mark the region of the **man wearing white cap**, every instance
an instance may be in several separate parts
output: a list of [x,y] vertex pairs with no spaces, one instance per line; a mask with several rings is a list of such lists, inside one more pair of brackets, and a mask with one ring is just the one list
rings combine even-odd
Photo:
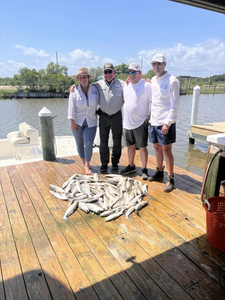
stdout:
[[121,171],[121,174],[125,175],[136,171],[136,168],[134,164],[134,159],[135,155],[136,147],[140,149],[140,154],[142,165],[142,179],[146,180],[148,177],[147,165],[148,155],[147,147],[148,137],[148,124],[150,111],[151,91],[151,84],[140,78],[142,74],[140,66],[136,63],[131,63],[128,70],[129,78],[129,83],[124,85],[123,89],[124,97],[124,110],[123,131],[124,139],[127,147],[129,164],[126,168]]
[[169,74],[165,71],[166,63],[166,57],[162,54],[155,54],[152,59],[151,64],[156,75],[151,79],[152,91],[152,97],[151,114],[149,130],[149,139],[154,145],[156,157],[156,165],[157,163],[156,173],[147,179],[150,181],[158,181],[164,179],[163,155],[165,156],[168,175],[167,181],[163,189],[166,193],[172,191],[174,187],[174,176],[173,172],[174,168],[174,158],[172,152],[172,145],[176,140],[176,123],[179,107],[179,82],[175,76]]

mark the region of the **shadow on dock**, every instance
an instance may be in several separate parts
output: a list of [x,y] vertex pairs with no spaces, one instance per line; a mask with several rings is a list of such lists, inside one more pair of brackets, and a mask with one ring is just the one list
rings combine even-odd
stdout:
[[[212,299],[223,300],[225,291],[225,257],[222,253],[217,252],[207,244],[205,235],[199,236],[198,238],[185,242],[173,232],[168,230],[167,235],[171,234],[171,238],[176,244],[183,243],[175,248],[172,243],[168,242],[163,246],[165,237],[153,229],[151,235],[139,233],[140,237],[145,244],[145,249],[135,243],[133,239],[127,234],[117,236],[116,239],[124,246],[123,251],[120,250],[115,256],[120,255],[121,266],[116,266],[124,270],[111,275],[112,271],[105,270],[105,262],[102,262],[102,267],[94,268],[97,259],[89,253],[83,253],[76,257],[86,272],[88,279],[86,282],[78,279],[80,276],[79,271],[67,262],[67,266],[66,273],[70,272],[70,279],[74,278],[75,284],[68,282],[63,272],[57,274],[57,278],[54,274],[54,268],[57,268],[58,261],[46,261],[46,265],[34,270],[28,271],[4,281],[0,286],[0,291],[1,299],[16,299],[20,300],[29,299],[66,299],[97,299],[103,299],[105,300],[118,299]],[[9,260],[1,262],[3,273],[11,262]],[[115,258],[112,256],[110,260],[113,266],[115,263]],[[152,255],[156,252],[162,252],[158,255]]]

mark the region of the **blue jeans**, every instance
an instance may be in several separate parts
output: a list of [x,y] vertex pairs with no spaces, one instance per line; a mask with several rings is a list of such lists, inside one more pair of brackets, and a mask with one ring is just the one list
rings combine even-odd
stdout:
[[85,158],[85,161],[90,162],[92,156],[93,148],[93,142],[95,137],[96,131],[97,126],[91,127],[89,128],[85,118],[83,125],[78,128],[77,129],[76,131],[72,131],[73,134],[75,139],[78,153],[81,159]]

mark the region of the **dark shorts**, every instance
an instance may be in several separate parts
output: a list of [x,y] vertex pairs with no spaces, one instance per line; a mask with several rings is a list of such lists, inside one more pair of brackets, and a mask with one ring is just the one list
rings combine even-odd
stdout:
[[127,146],[137,145],[135,146],[139,148],[147,147],[148,143],[148,124],[147,124],[144,122],[141,126],[135,129],[130,129],[132,130],[127,129],[123,129],[123,134],[126,147]]
[[149,128],[149,139],[151,143],[156,144],[154,143],[158,143],[161,145],[167,145],[176,142],[176,123],[172,123],[170,127],[168,133],[169,134],[163,135],[161,132],[163,126],[152,126],[150,123]]

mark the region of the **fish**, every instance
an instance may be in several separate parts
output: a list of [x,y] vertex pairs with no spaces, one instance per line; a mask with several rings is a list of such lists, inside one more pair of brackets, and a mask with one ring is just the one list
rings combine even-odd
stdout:
[[69,216],[75,212],[78,206],[78,201],[74,201],[73,204],[70,205],[70,206],[65,213],[62,219],[62,221],[66,221],[68,216]]
[[146,205],[147,205],[148,201],[141,201],[143,202],[139,202],[135,207],[135,211],[137,212],[137,215],[141,209]]
[[88,207],[89,210],[95,212],[96,213],[103,212],[104,209],[101,207],[95,204],[87,203],[84,204]]
[[105,222],[106,222],[117,219],[119,217],[124,213],[124,209],[123,209],[118,212],[112,214],[107,217],[106,216]]
[[64,200],[68,201],[68,197],[63,193],[58,193],[51,191],[49,192],[55,197],[61,200],[63,200],[66,201]]
[[109,209],[111,210],[107,210],[101,213],[100,216],[102,217],[106,217],[116,212],[118,210],[116,209]]
[[50,183],[50,193],[56,198],[64,201],[68,201],[68,209],[61,220],[66,220],[72,213],[73,209],[79,209],[87,213],[92,212],[100,215],[106,218],[105,221],[108,222],[117,218],[124,214],[129,221],[129,217],[134,211],[138,214],[141,209],[148,203],[142,200],[148,194],[148,184],[143,185],[141,181],[128,177],[124,177],[123,175],[113,174],[100,175],[96,173],[90,175],[73,174],[61,187]]
[[93,177],[95,181],[99,181],[99,178],[98,173],[94,173]]
[[86,195],[88,195],[89,198],[91,195],[90,188],[88,184],[89,183],[82,183],[80,186],[81,192]]
[[88,208],[85,203],[79,202],[78,203],[78,207],[82,210],[87,213],[89,213],[90,210]]
[[128,218],[131,213],[135,211],[135,207],[137,206],[134,205],[132,206],[127,210],[126,215],[125,215],[127,220],[129,220],[129,218]]
[[64,189],[61,188],[61,187],[51,184],[49,184],[50,187],[52,191],[56,192],[57,193],[64,193]]

